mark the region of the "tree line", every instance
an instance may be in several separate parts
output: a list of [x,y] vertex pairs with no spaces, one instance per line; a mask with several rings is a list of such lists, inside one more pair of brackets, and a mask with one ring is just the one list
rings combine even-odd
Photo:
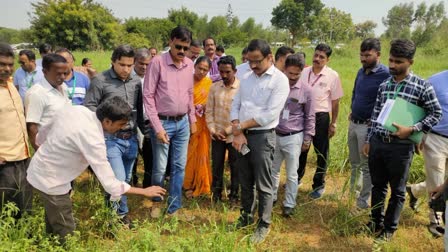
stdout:
[[[375,36],[374,29],[378,26],[374,21],[368,20],[364,22],[355,24],[350,14],[333,7],[327,7],[319,0],[283,0],[272,11],[271,26],[265,27],[253,18],[249,18],[242,23],[234,14],[230,3],[224,11],[225,15],[214,16],[210,18],[206,15],[201,16],[185,7],[177,9],[169,9],[166,18],[154,18],[150,17],[142,18],[133,17],[123,20],[116,18],[111,10],[105,6],[92,0],[43,0],[31,3],[31,11],[29,15],[31,26],[27,29],[18,30],[0,27],[0,41],[9,43],[30,42],[36,44],[44,42],[54,45],[64,46],[72,50],[99,50],[110,49],[119,44],[129,44],[135,47],[155,47],[160,49],[167,45],[167,40],[170,30],[179,25],[187,26],[193,31],[195,38],[201,40],[210,36],[214,37],[217,43],[228,47],[246,45],[251,39],[261,38],[271,42],[284,42],[292,46],[309,42],[325,42],[331,44],[341,43],[358,38],[362,39]],[[446,40],[440,32],[448,29],[448,23],[443,2],[428,5],[423,2],[416,6],[412,3],[403,3],[396,5],[390,9],[382,20],[387,29],[381,37],[386,39],[401,38],[411,38],[419,46],[436,43],[436,48],[443,48]]]

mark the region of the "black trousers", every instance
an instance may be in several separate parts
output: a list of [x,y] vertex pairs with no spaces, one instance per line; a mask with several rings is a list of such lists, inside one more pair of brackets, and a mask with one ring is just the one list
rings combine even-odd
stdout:
[[254,205],[255,195],[255,188],[258,196],[258,215],[259,217],[258,226],[268,227],[271,223],[271,219],[273,203],[273,192],[272,169],[272,165],[276,140],[276,136],[273,130],[268,133],[252,134],[254,135],[247,134],[246,136],[250,152],[243,156],[238,152],[238,158],[235,164],[237,169],[239,169],[239,175],[241,186],[241,214],[244,219],[253,218],[252,213],[252,209]]
[[[313,178],[313,183],[312,188],[315,189],[325,188],[325,178],[327,170],[328,164],[329,142],[329,138],[328,131],[330,123],[330,117],[328,112],[318,112],[316,114],[315,135],[313,139],[313,144],[317,157],[317,166],[315,174]],[[303,177],[305,173],[307,160],[308,150],[301,153],[299,160],[298,177],[299,183]]]
[[29,212],[32,207],[33,189],[26,179],[26,173],[30,160],[29,158],[20,161],[8,162],[0,166],[0,213],[3,208],[3,204],[10,202],[14,202],[19,209],[18,213],[15,217],[19,219],[24,212]]
[[[409,169],[412,161],[414,150],[414,145],[412,142],[408,143],[384,143],[379,137],[374,135],[371,139],[368,163],[373,186],[372,189],[371,204],[372,208],[371,213],[372,221],[378,226],[383,224],[386,230],[393,232],[397,229],[401,211],[405,200],[406,184],[409,173]],[[388,189],[388,184],[391,189],[391,194],[385,215],[384,214],[384,204]]]
[[213,175],[212,184],[212,191],[214,199],[221,199],[222,192],[223,188],[223,179],[224,171],[225,155],[228,150],[228,160],[230,168],[231,176],[230,197],[238,197],[239,185],[238,170],[235,165],[235,161],[237,157],[238,153],[232,145],[231,143],[227,143],[223,141],[212,140],[212,177]]

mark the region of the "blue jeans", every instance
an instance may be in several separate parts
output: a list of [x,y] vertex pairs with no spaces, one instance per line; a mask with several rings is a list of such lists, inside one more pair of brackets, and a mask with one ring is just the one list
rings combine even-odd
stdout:
[[[184,180],[185,169],[187,157],[188,144],[190,136],[190,128],[188,118],[188,116],[184,116],[184,118],[179,121],[169,120],[161,120],[162,125],[169,138],[169,144],[165,144],[158,141],[154,130],[151,130],[151,140],[153,152],[153,162],[152,185],[163,186],[168,158],[168,153],[170,150],[171,158],[171,167],[168,203],[168,213],[173,213],[177,210],[182,207],[181,197],[182,199],[182,188]],[[161,197],[157,197],[152,200],[155,201],[161,201]]]
[[[136,158],[138,153],[138,143],[137,139],[135,135],[129,139],[125,140],[121,139],[109,134],[105,134],[105,138],[107,150],[107,155],[108,159],[116,178],[120,181],[124,181],[129,183],[132,177],[132,169]],[[111,204],[113,208],[117,210],[118,215],[126,215],[129,211],[127,204],[127,196],[123,195],[119,202],[109,202],[110,196],[109,194],[106,194],[106,203]]]

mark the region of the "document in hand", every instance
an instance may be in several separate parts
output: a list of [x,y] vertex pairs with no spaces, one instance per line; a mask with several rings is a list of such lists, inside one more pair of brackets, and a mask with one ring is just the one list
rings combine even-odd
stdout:
[[[424,109],[403,99],[399,97],[394,100],[390,99],[387,100],[380,113],[377,120],[377,123],[381,124],[384,128],[392,132],[396,132],[398,129],[391,124],[394,123],[401,125],[407,126],[411,126],[415,124],[421,120],[426,116]],[[423,136],[423,132],[415,132],[408,138],[412,141],[416,143],[420,143]]]

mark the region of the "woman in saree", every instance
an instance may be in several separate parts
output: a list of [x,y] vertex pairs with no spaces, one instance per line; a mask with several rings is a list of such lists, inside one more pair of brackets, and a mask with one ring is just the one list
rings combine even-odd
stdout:
[[212,176],[210,160],[210,146],[211,140],[209,131],[207,127],[204,114],[209,90],[212,84],[212,80],[207,75],[211,66],[211,62],[207,56],[201,56],[196,60],[195,65],[193,96],[195,109],[196,109],[197,129],[196,133],[191,135],[188,148],[187,162],[185,170],[184,187],[186,198],[196,197],[202,195],[209,195],[212,180]]

